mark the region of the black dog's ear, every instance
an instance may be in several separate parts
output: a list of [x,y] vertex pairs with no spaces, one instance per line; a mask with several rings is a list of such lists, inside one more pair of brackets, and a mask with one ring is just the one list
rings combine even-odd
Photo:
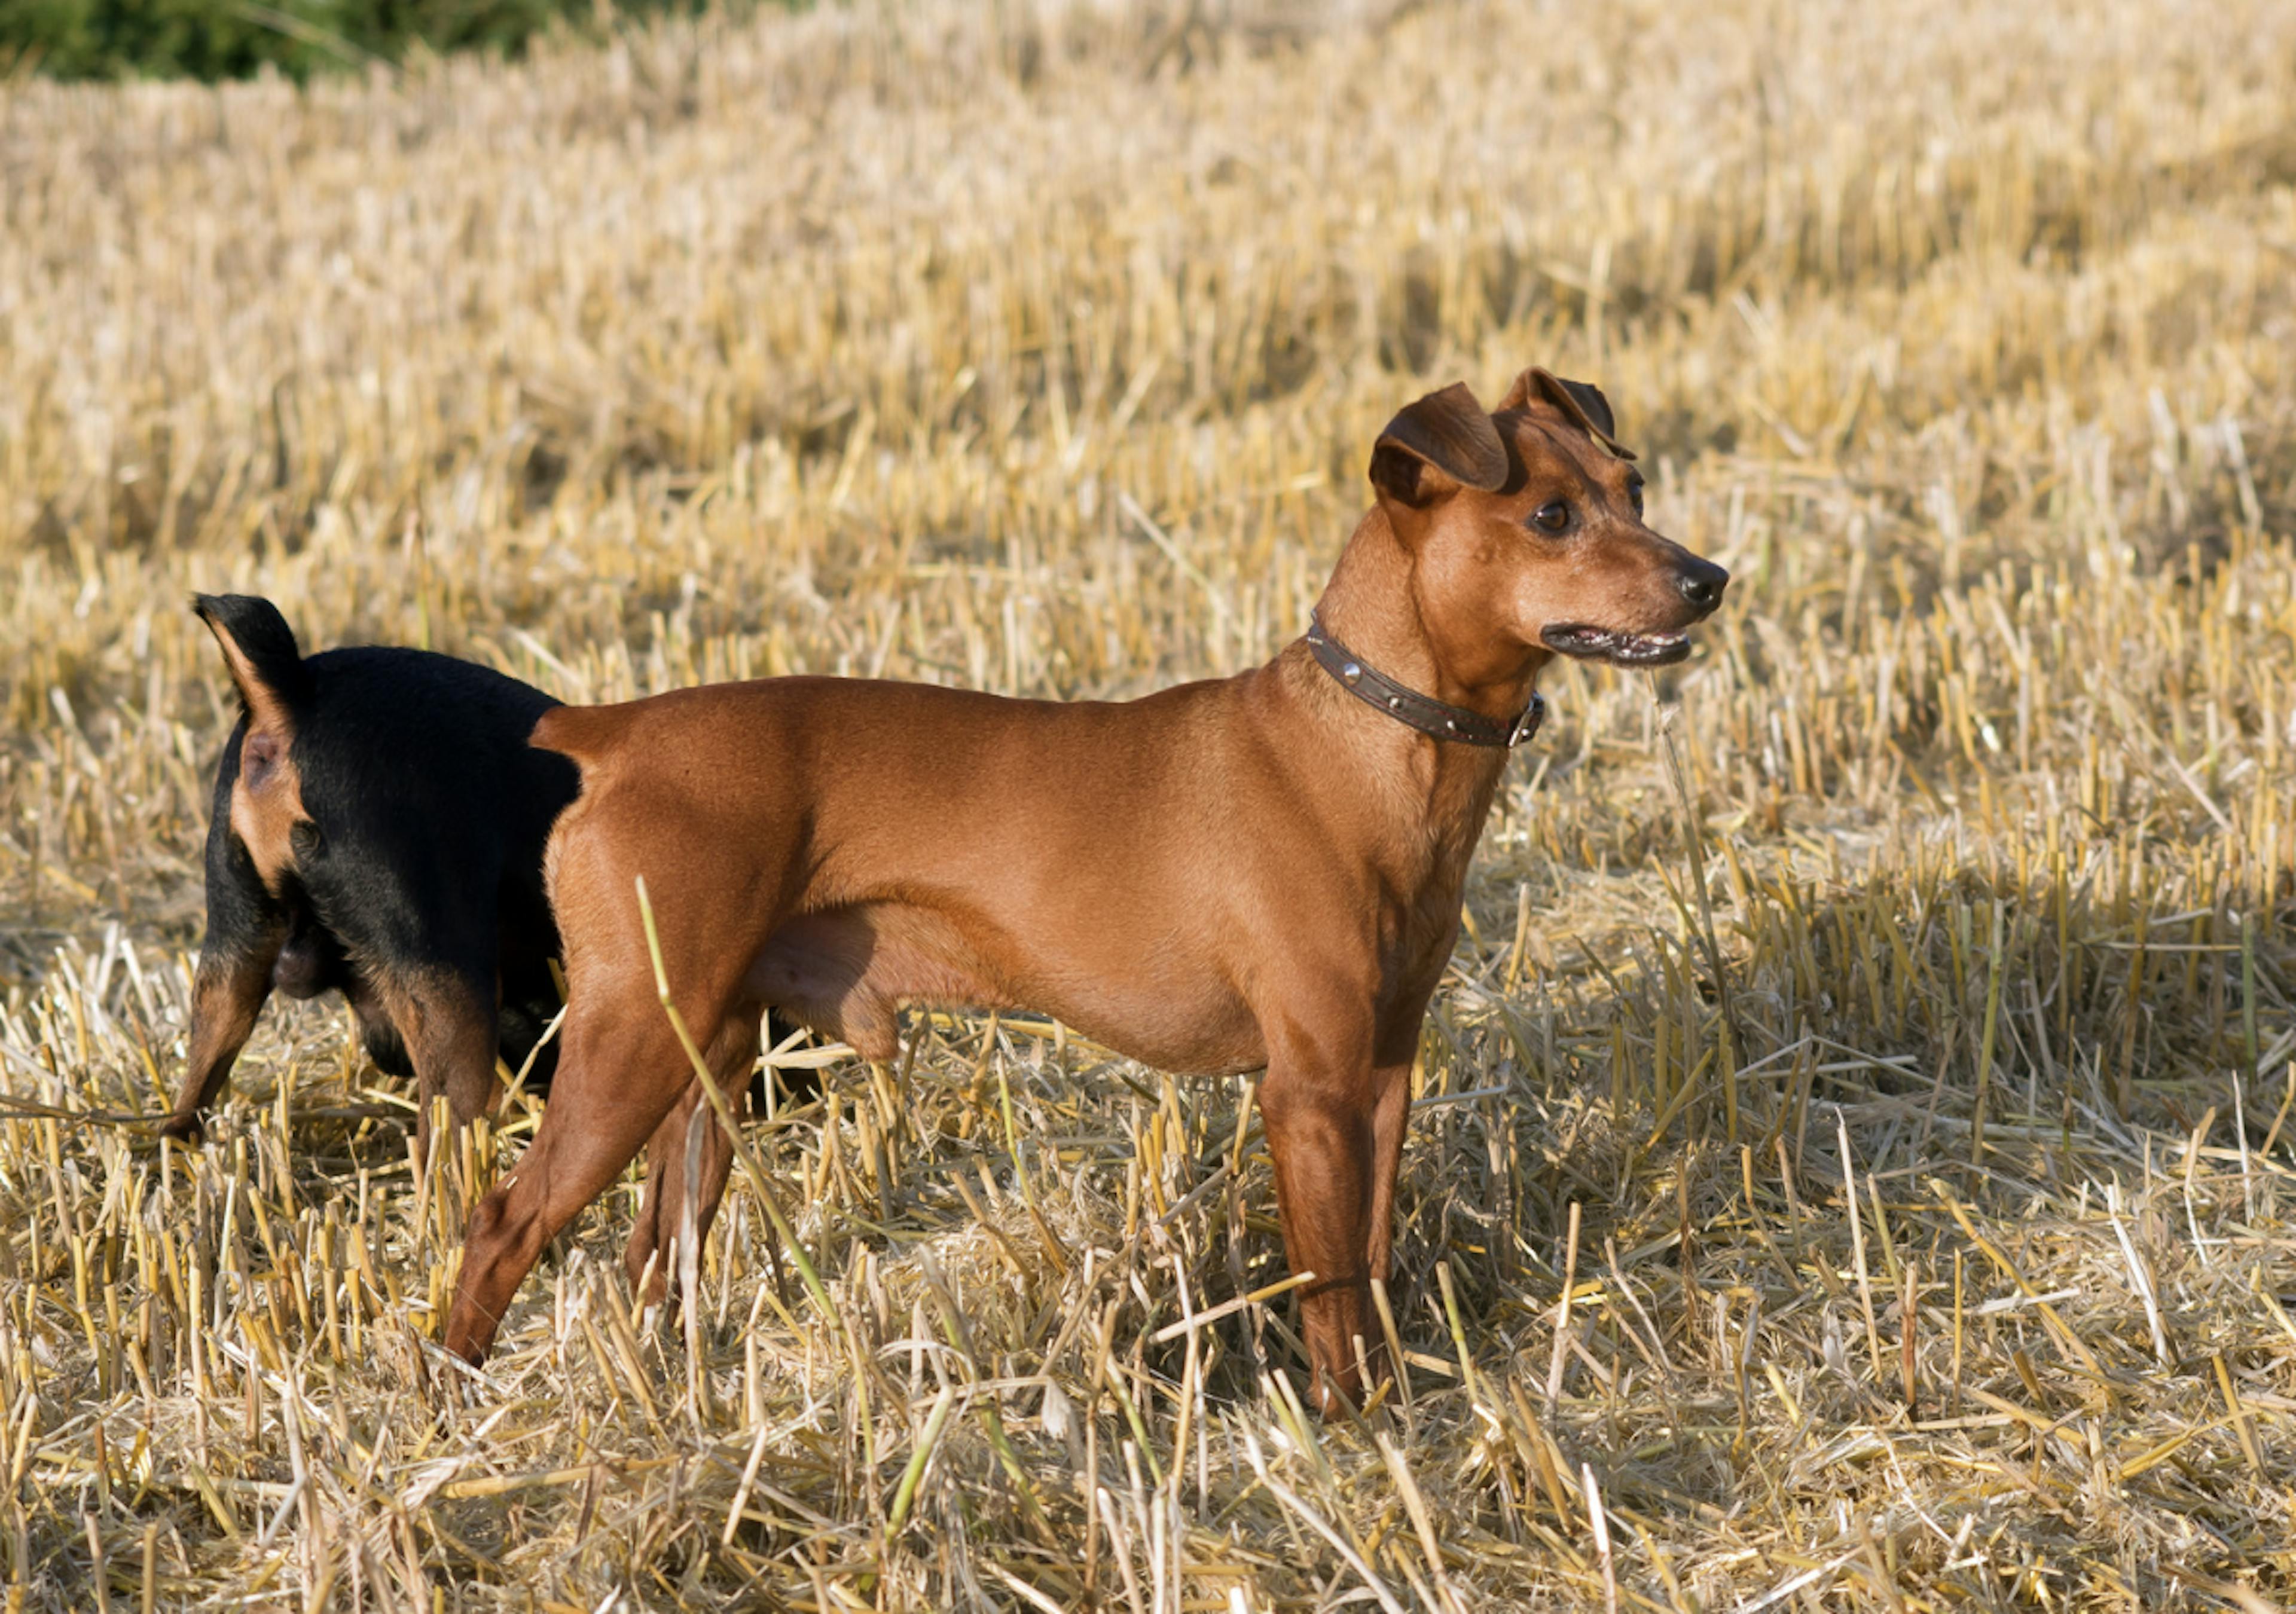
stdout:
[[1630,460],[1637,457],[1617,440],[1615,416],[1603,392],[1591,383],[1561,378],[1542,367],[1532,367],[1520,373],[1500,406],[1500,411],[1527,408],[1535,401],[1547,401],[1617,457]]
[[255,595],[194,595],[193,609],[216,638],[234,685],[255,728],[287,732],[294,713],[309,691],[310,679],[291,629],[272,602]]
[[1369,469],[1370,479],[1382,495],[1414,509],[1460,486],[1494,492],[1505,486],[1510,471],[1505,447],[1491,418],[1464,383],[1456,383],[1419,399],[1400,411],[1380,434]]

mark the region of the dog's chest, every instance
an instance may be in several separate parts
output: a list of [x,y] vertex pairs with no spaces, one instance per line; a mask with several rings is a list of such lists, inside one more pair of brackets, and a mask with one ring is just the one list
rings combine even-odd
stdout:
[[1388,848],[1385,894],[1379,928],[1383,977],[1410,990],[1435,980],[1447,962],[1457,934],[1466,878],[1496,789],[1497,772],[1461,770],[1431,778],[1426,783],[1425,807]]

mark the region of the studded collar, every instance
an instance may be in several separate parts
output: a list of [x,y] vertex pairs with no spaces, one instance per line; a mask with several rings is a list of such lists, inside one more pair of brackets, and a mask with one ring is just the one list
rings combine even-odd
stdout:
[[1522,712],[1512,723],[1502,723],[1473,710],[1425,696],[1376,670],[1327,633],[1317,616],[1313,618],[1305,639],[1318,663],[1341,684],[1361,700],[1406,725],[1439,741],[1454,741],[1479,746],[1510,749],[1527,741],[1536,733],[1545,715],[1546,702],[1535,691]]

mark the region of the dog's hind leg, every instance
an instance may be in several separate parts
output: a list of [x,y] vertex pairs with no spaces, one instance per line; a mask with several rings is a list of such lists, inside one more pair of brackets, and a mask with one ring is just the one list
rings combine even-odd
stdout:
[[682,1184],[683,1159],[686,1130],[704,1103],[697,1086],[690,1082],[646,1143],[647,1181],[624,1255],[625,1272],[633,1294],[646,1305],[660,1305],[666,1298]]
[[188,1058],[173,1110],[161,1129],[161,1136],[189,1143],[203,1137],[203,1115],[224,1088],[236,1058],[250,1035],[271,989],[273,968],[286,929],[283,921],[254,934],[240,934],[221,941],[212,932],[203,946],[194,980]]
[[444,1338],[445,1346],[474,1364],[484,1359],[512,1299],[545,1246],[622,1171],[673,1109],[693,1080],[683,1051],[666,1020],[646,995],[633,994],[612,1004],[592,1003],[585,1014],[579,992],[563,1033],[566,1045],[552,1094],[533,1142],[511,1172],[472,1208],[467,1224],[463,1259]]
[[170,1116],[160,1135],[193,1143],[202,1136],[202,1116],[221,1092],[273,987],[273,973],[290,930],[290,912],[267,890],[228,823],[230,783],[236,774],[235,746],[219,772],[215,814],[206,846],[206,928],[194,980],[187,1063]]
[[[624,1259],[631,1288],[649,1305],[664,1300],[679,1258],[675,1243],[683,1225],[689,1180],[686,1171],[689,1129],[698,1121],[704,1128],[698,1178],[692,1179],[697,1244],[705,1241],[730,1175],[734,1146],[712,1113],[697,1081],[691,1081],[648,1142],[648,1183]],[[750,1074],[755,1067],[759,1045],[759,1019],[755,1009],[738,1009],[729,1016],[705,1057],[713,1077],[736,1119],[742,1118],[750,1099]]]

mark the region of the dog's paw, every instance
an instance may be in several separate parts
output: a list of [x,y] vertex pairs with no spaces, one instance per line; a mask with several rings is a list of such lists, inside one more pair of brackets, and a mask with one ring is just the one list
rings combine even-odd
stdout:
[[169,1118],[158,1130],[159,1138],[192,1149],[198,1149],[203,1145],[206,1138],[203,1118],[196,1115],[179,1115]]

